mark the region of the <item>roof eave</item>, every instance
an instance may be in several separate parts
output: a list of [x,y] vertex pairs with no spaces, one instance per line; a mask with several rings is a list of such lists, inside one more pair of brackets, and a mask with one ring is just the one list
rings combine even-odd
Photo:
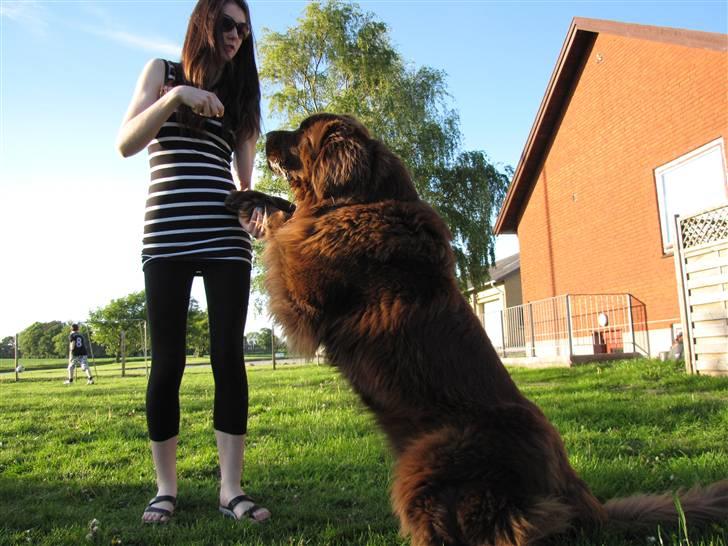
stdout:
[[[580,60],[584,47],[592,44],[596,35],[587,31],[580,31],[575,17],[571,24],[545,92],[509,188],[494,227],[494,233],[498,235],[516,232],[522,206],[530,190],[528,182],[532,173],[541,163],[541,153],[550,141],[550,132],[553,127],[554,115],[560,115],[563,104],[565,88],[570,86],[574,73],[574,61],[577,56]],[[556,104],[556,97],[562,99]]]

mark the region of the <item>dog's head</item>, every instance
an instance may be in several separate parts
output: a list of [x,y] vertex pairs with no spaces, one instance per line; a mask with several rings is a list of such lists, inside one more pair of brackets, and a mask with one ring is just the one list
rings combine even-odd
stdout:
[[296,131],[274,131],[267,134],[266,145],[266,155],[269,166],[276,173],[287,179],[299,203],[321,203],[330,199],[335,203],[369,203],[388,199],[403,200],[417,200],[417,194],[407,171],[401,161],[379,141],[371,138],[367,129],[358,121],[350,116],[321,113],[305,119]]

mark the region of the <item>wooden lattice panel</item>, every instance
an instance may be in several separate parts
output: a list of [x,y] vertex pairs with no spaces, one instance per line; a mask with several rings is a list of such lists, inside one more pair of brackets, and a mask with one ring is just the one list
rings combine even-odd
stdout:
[[728,239],[728,205],[720,208],[715,209],[693,216],[681,220],[682,240],[683,249],[686,249],[700,245]]

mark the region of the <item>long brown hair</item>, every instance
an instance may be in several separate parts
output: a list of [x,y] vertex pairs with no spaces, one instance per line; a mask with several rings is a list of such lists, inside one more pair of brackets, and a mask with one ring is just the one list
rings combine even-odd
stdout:
[[[186,82],[204,90],[212,91],[212,80],[222,68],[222,74],[215,84],[214,91],[225,107],[224,125],[236,134],[237,138],[246,138],[260,131],[260,86],[255,57],[250,11],[245,0],[199,0],[191,14],[182,50],[181,63]],[[222,32],[219,23],[224,7],[227,2],[235,2],[244,12],[251,32],[247,39],[243,40],[237,53],[228,63],[223,56],[223,45]],[[180,121],[193,128],[201,128],[204,123],[202,119],[191,112],[190,108],[180,108]]]

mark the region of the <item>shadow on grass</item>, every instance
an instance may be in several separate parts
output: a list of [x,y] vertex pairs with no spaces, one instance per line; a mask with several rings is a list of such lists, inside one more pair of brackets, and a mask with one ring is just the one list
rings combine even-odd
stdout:
[[[273,519],[262,526],[223,519],[217,509],[215,483],[181,486],[178,506],[171,522],[166,525],[143,525],[140,520],[142,510],[153,492],[148,486],[123,484],[41,483],[30,480],[0,478],[0,509],[4,516],[0,528],[0,544],[76,545],[81,544],[163,545],[176,544],[221,544],[255,546],[313,545],[342,546],[380,546],[409,544],[397,535],[397,525],[381,492],[362,493],[342,490],[338,481],[331,484],[322,482],[294,485],[289,482],[267,483],[267,495],[250,492],[273,511]],[[649,544],[647,536],[634,537],[604,531],[591,536],[583,535],[557,539],[550,544],[577,546]],[[724,545],[728,528],[715,526],[706,530],[690,530],[693,546],[701,544]],[[663,530],[664,544],[680,544],[676,530]],[[90,522],[95,519],[99,523],[95,534],[90,535]],[[708,542],[700,541],[703,536]]]
[[[218,510],[216,476],[180,481],[179,503],[172,520],[167,526],[141,524],[141,514],[146,504],[155,492],[151,484],[103,484],[75,481],[41,482],[29,479],[0,477],[0,544],[36,544],[53,545],[110,544],[136,545],[203,544],[285,545],[310,544],[350,545],[355,544],[404,544],[397,536],[397,524],[390,512],[386,491],[360,491],[346,487],[340,479],[331,480],[293,481],[289,477],[307,471],[283,466],[270,474],[271,482],[263,482],[247,491],[262,505],[269,507],[274,515],[271,521],[263,525],[255,525],[245,521],[237,522],[222,517]],[[95,519],[99,522],[96,535],[89,541],[90,522]]]

